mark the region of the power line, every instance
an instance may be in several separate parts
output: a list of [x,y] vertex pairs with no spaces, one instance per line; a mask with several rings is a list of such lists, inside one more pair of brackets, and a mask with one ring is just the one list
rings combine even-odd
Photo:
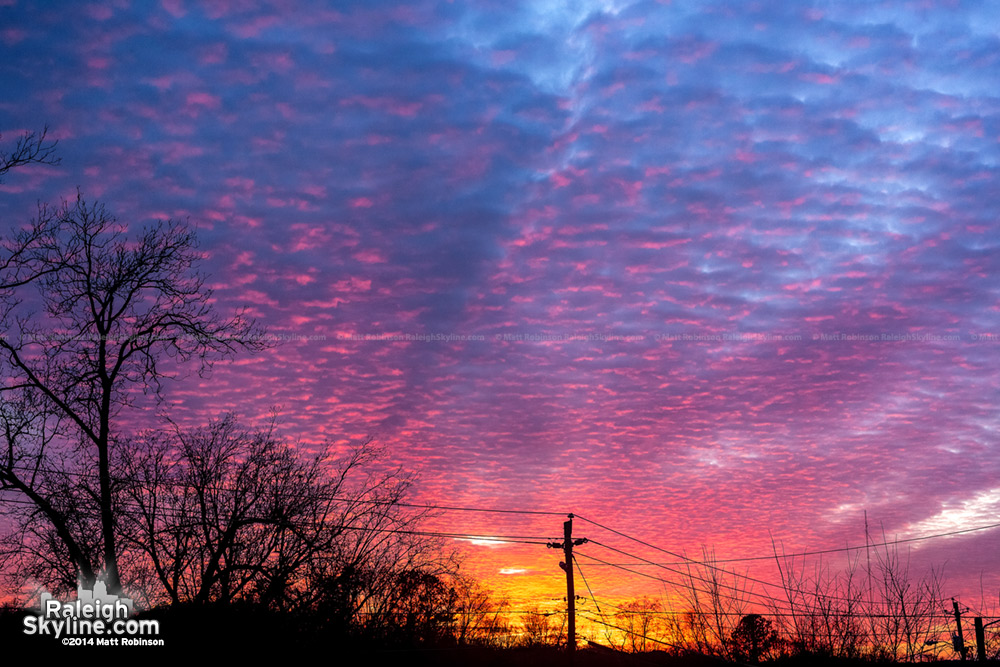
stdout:
[[[546,516],[566,516],[565,511],[509,509],[486,507],[409,503],[401,501],[355,498],[324,494],[318,494],[316,498],[337,502],[346,502],[362,504],[383,505],[442,511],[454,511]],[[673,566],[693,563],[712,568],[719,564],[773,560],[778,555],[740,557],[702,561],[662,548],[584,516],[573,514],[578,518],[600,528],[653,549],[663,552],[679,560],[674,562],[660,563],[645,561],[641,563],[625,563],[632,566],[640,565]],[[1000,527],[1000,523],[989,524],[940,533],[873,543],[863,546],[850,546],[779,554],[782,559],[856,551],[966,534]],[[38,467],[16,465],[11,468],[28,471],[97,479],[97,473],[74,472]],[[112,478],[112,482],[133,482],[148,483],[152,481],[129,476],[117,476]],[[193,484],[178,481],[158,480],[157,485],[188,487]],[[202,489],[216,491],[235,492],[239,489],[204,485]],[[292,495],[291,491],[276,495]]]
[[[317,494],[317,498],[337,502],[349,502],[362,504],[385,505],[443,511],[454,511],[524,515],[553,516],[566,516],[566,512],[543,510],[506,509],[483,507],[423,504],[373,499],[343,497],[335,494]],[[115,476],[111,478],[112,483],[127,482],[178,487],[190,487],[195,485],[188,482],[165,480],[151,480],[130,476]],[[14,465],[12,469],[94,479],[100,479],[96,473],[74,472],[41,467]],[[223,492],[235,492],[240,489],[220,487],[212,485],[203,485],[199,489]],[[276,495],[297,495],[292,492],[284,492]]]
[[597,611],[606,621],[606,618],[597,601],[594,595],[590,585],[583,571],[575,554],[573,556],[573,561],[584,582],[589,594],[595,605]]
[[694,560],[654,545],[602,524],[581,515],[574,515],[579,519],[587,522],[599,528],[606,530],[615,534],[643,545],[668,554],[675,558],[690,562],[696,562]]
[[[848,617],[867,618],[894,618],[897,616],[890,614],[847,613],[831,611],[827,613],[821,612],[777,612],[769,609],[767,612],[759,615],[768,617],[779,618],[840,618]],[[604,606],[614,608],[624,615],[686,616],[691,613],[690,610],[662,609],[657,610],[649,609],[635,610],[614,603],[602,598]],[[708,615],[726,617],[745,617],[746,613],[713,610]],[[954,620],[954,614],[943,613],[939,614],[921,615],[922,618],[945,620]],[[1000,617],[984,616],[979,614],[985,619]]]
[[[703,593],[710,596],[715,596],[736,603],[745,604],[750,600],[723,593],[718,590],[707,590],[696,587],[693,583],[683,583],[671,580],[644,572],[633,570],[626,567],[613,564],[585,553],[579,555],[594,561],[638,576],[655,580],[680,589],[686,589],[696,593]],[[748,589],[740,589],[734,586],[720,582],[714,582],[682,572],[671,570],[664,568],[681,576],[686,576],[690,579],[699,580],[717,587],[730,589],[748,597],[752,596],[767,600],[777,608],[780,605],[789,605],[786,601],[761,593],[756,593]]]
[[[717,587],[727,588],[745,595],[752,595],[770,600],[775,603],[786,603],[784,601],[762,593],[755,593],[750,589],[741,588],[721,582],[709,580],[690,572],[686,572],[667,566],[658,566],[663,569],[680,576],[699,581]],[[716,567],[692,560],[691,564],[702,566],[720,573],[763,585],[786,590],[783,586],[738,573],[734,571]],[[590,542],[605,549],[643,561],[648,564],[657,565],[654,562],[624,551],[604,544],[591,538]],[[670,582],[661,579],[661,581],[679,586],[686,586],[675,582]],[[719,594],[715,591],[700,591],[709,594]],[[733,596],[732,600],[740,600]]]
[[[759,561],[773,561],[777,557],[784,559],[856,551],[891,546],[965,534],[997,528],[1000,528],[1000,523],[994,523],[935,534],[871,543],[866,546],[850,546],[817,550],[775,554],[767,556],[738,557],[723,559],[713,559],[712,564],[722,564]],[[684,560],[673,562],[657,563],[659,562],[623,563],[623,565],[639,566],[644,565],[670,566],[683,565],[693,562],[708,566],[708,563],[681,556]]]
[[[784,609],[790,615],[796,615],[796,604],[790,599],[781,599],[765,593],[754,591],[750,588],[743,588],[717,580],[710,580],[692,573],[677,570],[664,566],[659,566],[672,573],[687,578],[686,582],[678,582],[635,570],[585,554],[580,554],[598,563],[628,572],[635,575],[648,578],[695,593],[702,593],[709,596],[726,600],[734,604],[748,604],[751,598],[757,598],[764,601],[765,605],[776,611]],[[720,572],[736,577],[741,577],[750,581],[777,588],[787,593],[793,592],[806,596],[814,596],[820,600],[844,602],[852,604],[861,604],[860,600],[824,594],[816,591],[803,591],[784,584],[775,584],[716,567]],[[892,606],[892,601],[878,600],[868,604],[883,606]],[[626,553],[619,550],[602,544],[591,539],[589,542],[619,553]],[[700,581],[712,587],[707,590],[696,586],[693,581]],[[945,598],[930,598],[926,603],[933,604],[942,602]],[[724,593],[719,588],[734,591],[737,595]],[[635,558],[641,558],[632,554],[625,554]],[[879,616],[876,614],[864,614],[868,616]]]
[[[753,595],[767,599],[775,603],[785,604],[794,610],[795,604],[788,596],[791,592],[803,596],[814,597],[821,601],[825,600],[857,604],[860,600],[797,588],[784,581],[778,584],[757,578],[731,570],[715,567],[709,563],[691,560],[692,564],[727,575],[778,590],[786,594],[787,601],[762,593],[756,593],[749,589],[738,588],[734,586],[707,579],[689,572],[685,572],[662,565],[616,548],[605,545],[591,538],[589,542],[599,546],[661,568],[688,579],[694,579],[717,587],[721,586],[748,595]],[[887,606],[892,605],[892,601],[884,600],[882,601],[868,601],[871,605],[877,604]],[[675,585],[691,588],[690,584],[679,584],[675,582],[669,582]],[[943,602],[947,598],[935,598],[933,602]],[[701,591],[712,594],[718,594],[714,591]]]
[[406,503],[395,503],[400,506],[448,511],[458,511],[488,513],[531,515],[560,516],[566,516],[567,512],[562,512],[534,510],[515,510],[491,508],[454,506],[426,505]]
[[[811,591],[804,591],[790,587],[785,583],[777,584],[741,574],[735,571],[718,567],[714,562],[700,561],[660,547],[585,517],[577,515],[581,520],[652,549],[662,552],[685,561],[682,565],[692,564],[741,578],[766,586],[796,593],[848,602],[852,602],[852,600],[835,596],[827,596]],[[683,576],[691,576],[690,572],[686,574],[672,569],[669,565],[661,564],[603,544],[591,538],[590,542],[653,566],[659,567]],[[968,532],[999,526],[1000,524],[993,525],[968,530]]]
[[689,651],[684,647],[672,643],[647,636],[640,633],[611,624],[604,621],[581,614],[588,621],[638,637],[650,642],[670,647],[683,652]]
[[584,582],[593,601],[599,613],[601,612],[600,607],[595,598],[592,590],[585,576],[579,563],[574,553],[574,563]]
[[[339,530],[352,530],[377,534],[404,534],[420,536],[450,538],[468,540],[481,540],[502,543],[518,543],[545,546],[552,538],[537,536],[486,535],[471,533],[435,531],[379,528],[344,524],[331,527]],[[147,516],[133,504],[133,509],[125,509],[119,506],[116,513],[134,517],[142,517]],[[160,511],[173,514],[174,518],[185,518],[189,516],[174,508],[161,508]],[[19,499],[6,499],[2,501],[36,507],[35,503],[29,500]],[[92,518],[99,518],[99,514],[94,510],[82,512]],[[195,521],[200,521],[199,516],[191,516]]]

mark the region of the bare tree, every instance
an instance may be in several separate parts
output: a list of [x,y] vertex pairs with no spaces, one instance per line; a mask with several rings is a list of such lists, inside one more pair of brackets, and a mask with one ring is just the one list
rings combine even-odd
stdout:
[[875,549],[876,563],[867,576],[875,578],[875,595],[871,600],[871,607],[868,611],[872,641],[891,659],[904,659],[911,662],[922,659],[925,649],[940,635],[940,628],[936,617],[940,615],[945,602],[941,593],[942,583],[940,571],[933,569],[917,580],[910,575],[908,554],[900,557],[897,545],[889,543],[883,531],[883,545],[881,549]]
[[[273,419],[266,428],[244,428],[232,414],[194,431],[148,432],[121,450],[121,477],[130,481],[121,490],[123,546],[140,554],[136,561],[151,569],[169,602],[228,602],[243,599],[281,610],[306,608],[314,604],[311,576],[327,561],[345,556],[357,542],[357,532],[367,532],[359,517],[388,516],[399,508],[383,492],[399,479],[396,469],[379,476],[368,470],[378,459],[380,452],[369,440],[337,458],[329,446],[307,457],[279,439]],[[373,552],[364,549],[360,555],[350,554],[353,565],[367,564]],[[388,536],[373,527],[370,531],[380,540]]]
[[12,169],[29,164],[46,164],[53,165],[58,164],[59,160],[55,155],[56,141],[47,140],[48,126],[39,132],[28,131],[18,138],[13,148],[8,152],[0,151],[0,184],[5,174]]
[[521,644],[525,646],[531,646],[554,645],[559,643],[559,631],[554,626],[552,617],[558,615],[553,612],[548,613],[540,612],[536,607],[525,612],[521,620],[522,629]]
[[[49,232],[48,213],[40,216],[38,221],[27,230],[23,229],[14,231],[9,238],[0,240],[0,294],[8,294],[12,290],[40,277],[26,261],[26,256],[42,237]],[[59,158],[55,156],[56,141],[47,141],[48,127],[39,132],[25,132],[17,141],[10,152],[0,150],[0,185],[9,170],[31,164],[41,164],[54,165],[59,163]]]
[[[397,641],[405,636],[421,635],[426,639],[438,639],[452,634],[454,619],[454,596],[446,581],[456,572],[457,564],[454,555],[442,551],[437,542],[412,533],[415,527],[411,519],[398,524],[399,519],[384,514],[378,529],[366,520],[347,533],[346,548],[331,554],[327,565],[331,582],[342,583],[349,592],[349,622],[355,634],[369,639]],[[433,627],[426,624],[433,621]]]
[[[203,369],[214,359],[230,355],[241,349],[260,349],[264,340],[241,314],[224,320],[210,308],[211,296],[195,266],[199,256],[194,232],[181,223],[159,222],[129,239],[120,223],[100,205],[88,203],[81,197],[56,209],[43,207],[28,231],[15,234],[0,265],[0,324],[7,334],[0,340],[0,372],[3,378],[0,393],[29,392],[61,420],[62,426],[92,456],[96,487],[102,545],[100,561],[80,570],[85,578],[103,567],[109,590],[121,590],[111,469],[112,452],[122,433],[115,421],[131,403],[134,390],[158,393],[163,379],[171,376],[162,362],[196,360]],[[23,495],[40,507],[37,497],[14,485]]]
[[512,628],[506,614],[510,602],[505,598],[498,598],[478,580],[464,575],[456,575],[451,578],[451,587],[454,592],[455,639],[460,646],[472,644],[505,648],[510,646],[513,640]]
[[22,390],[6,397],[0,404],[0,428],[2,432],[3,454],[0,458],[0,491],[5,502],[7,518],[17,526],[17,530],[6,536],[6,546],[3,550],[4,561],[13,561],[17,571],[37,579],[76,582],[79,575],[88,580],[94,579],[92,541],[85,536],[91,529],[73,499],[78,494],[70,491],[76,481],[56,462],[67,458],[67,447],[61,439],[60,419],[51,412],[50,406],[31,391]]
[[626,633],[622,638],[622,649],[626,649],[632,652],[646,652],[658,647],[662,643],[656,638],[662,634],[663,626],[662,620],[663,608],[660,602],[647,596],[623,603],[615,615],[616,625]]
[[820,561],[811,575],[807,575],[803,562],[780,554],[775,546],[775,558],[784,591],[784,600],[773,599],[770,606],[779,622],[779,632],[787,638],[788,646],[794,653],[852,659],[866,658],[878,661],[923,660],[940,649],[927,647],[944,646],[937,639],[941,632],[940,617],[942,606],[940,573],[932,569],[928,574],[915,580],[910,573],[908,559],[899,555],[897,545],[883,538],[882,545],[871,545],[866,529],[867,552],[866,565],[862,567],[859,554],[849,559],[843,572],[833,573]]
[[708,655],[730,656],[730,638],[740,619],[749,612],[753,597],[752,584],[746,576],[717,564],[714,552],[705,549],[701,560],[687,564],[684,587],[679,591],[685,599],[686,609],[684,614],[671,618],[671,635],[678,638],[680,644],[689,650]]

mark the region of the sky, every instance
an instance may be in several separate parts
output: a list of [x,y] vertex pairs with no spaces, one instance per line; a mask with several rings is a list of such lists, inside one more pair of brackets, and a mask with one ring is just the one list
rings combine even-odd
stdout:
[[[720,558],[767,556],[775,543],[792,552],[865,544],[865,520],[889,538],[928,535],[996,523],[1000,507],[998,440],[1000,213],[1000,8],[987,2],[418,1],[410,3],[289,1],[34,2],[0,0],[0,147],[47,124],[62,163],[12,170],[0,187],[0,226],[28,221],[38,202],[83,196],[99,200],[131,228],[169,217],[196,226],[215,306],[225,313],[243,305],[281,344],[170,385],[165,398],[174,417],[195,424],[233,409],[253,423],[277,405],[283,430],[306,448],[327,438],[343,446],[374,436],[390,460],[419,475],[412,499],[423,503],[578,514],[671,551],[697,555],[706,546]],[[943,565],[949,594],[997,596],[999,528],[908,545],[916,563]],[[461,543],[472,569],[503,589],[561,594],[557,554],[538,545]],[[563,516],[447,512],[433,525],[458,532],[560,537]],[[611,596],[638,595],[651,583],[592,567],[594,584]],[[653,559],[658,552],[578,520],[575,532]]]

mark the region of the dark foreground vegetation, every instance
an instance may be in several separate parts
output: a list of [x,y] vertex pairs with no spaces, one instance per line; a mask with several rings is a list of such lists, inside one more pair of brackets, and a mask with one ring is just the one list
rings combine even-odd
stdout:
[[480,644],[458,645],[453,638],[443,638],[435,642],[413,642],[400,636],[390,641],[338,634],[322,627],[315,619],[305,619],[249,605],[176,605],[142,613],[139,618],[154,618],[160,621],[163,647],[67,647],[55,638],[26,637],[20,631],[24,611],[8,609],[0,614],[0,634],[7,650],[23,649],[25,655],[40,655],[102,652],[104,656],[128,654],[130,659],[147,660],[155,655],[181,661],[192,656],[222,656],[239,659],[294,659],[305,656],[318,656],[325,662],[342,665],[387,664],[434,667],[460,667],[468,665],[479,667],[639,667],[653,665],[668,667],[718,667],[722,665],[768,664],[777,667],[857,667],[903,664],[895,661],[837,657],[824,654],[785,655],[756,663],[696,653],[669,651],[626,652],[595,645],[581,646],[571,658],[562,646],[534,644],[503,647]]

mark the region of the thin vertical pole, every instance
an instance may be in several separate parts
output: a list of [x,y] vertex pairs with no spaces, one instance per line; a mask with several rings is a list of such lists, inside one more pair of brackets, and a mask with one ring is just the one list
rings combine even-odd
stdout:
[[567,585],[567,615],[568,625],[567,650],[571,655],[575,651],[576,645],[575,618],[575,594],[573,560],[573,549],[572,524],[573,514],[569,514],[569,519],[564,522],[564,540],[563,545],[565,562],[559,564],[566,571]]
[[980,661],[986,661],[987,659],[986,653],[984,625],[982,617],[977,616],[974,620],[978,659]]
[[967,649],[964,644],[963,632],[961,622],[961,614],[958,603],[953,599],[954,614],[957,628],[955,646],[956,650],[960,652],[962,661],[966,660]]

